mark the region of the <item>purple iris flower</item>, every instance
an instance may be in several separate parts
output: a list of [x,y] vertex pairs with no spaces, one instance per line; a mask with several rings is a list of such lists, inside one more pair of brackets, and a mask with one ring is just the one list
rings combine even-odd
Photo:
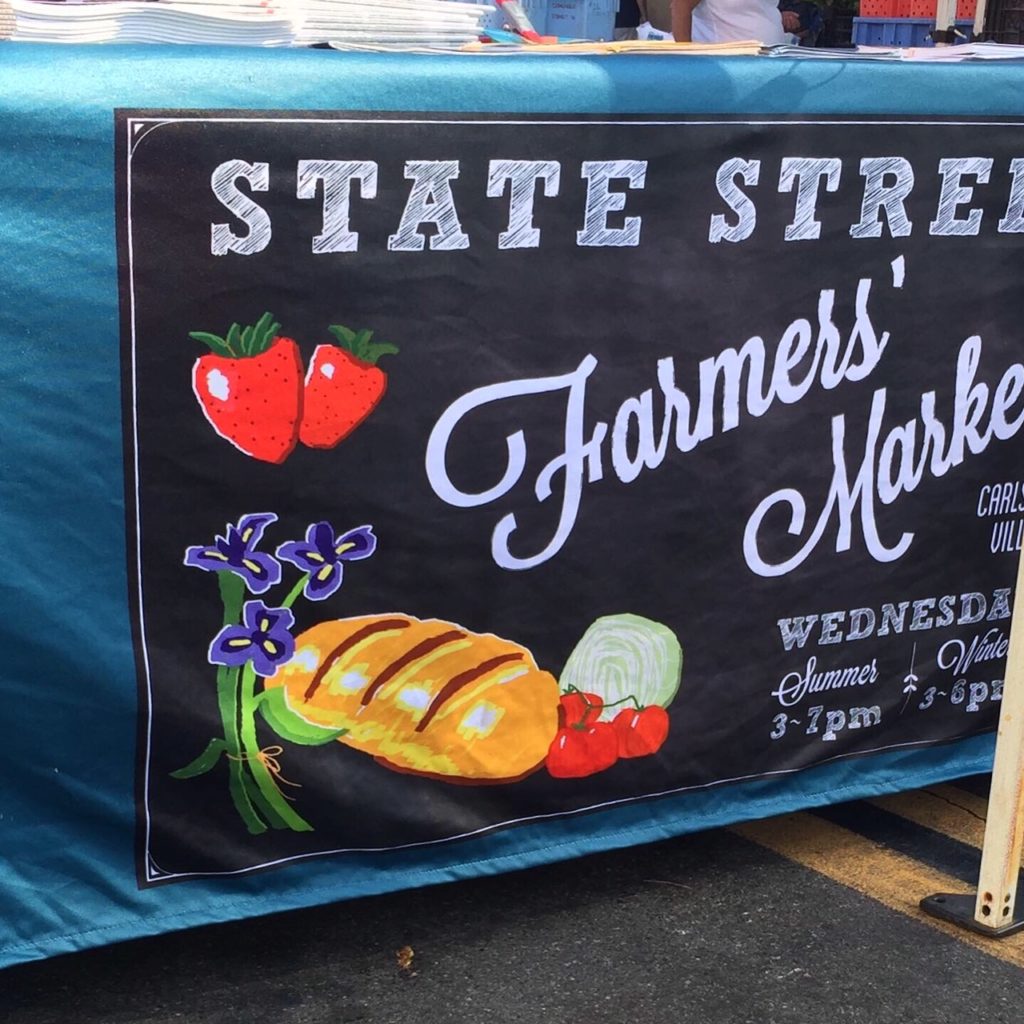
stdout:
[[237,667],[251,659],[256,673],[264,677],[273,675],[279,665],[291,658],[295,650],[295,641],[290,631],[295,621],[292,612],[286,608],[269,608],[260,599],[245,602],[242,625],[226,625],[211,642],[208,656],[211,663]]
[[212,572],[229,571],[241,577],[253,594],[261,594],[280,581],[282,573],[281,566],[272,556],[255,550],[255,546],[259,543],[267,526],[278,519],[274,513],[262,513],[243,516],[236,525],[227,524],[224,536],[216,535],[212,546],[192,546],[186,549],[184,564]]
[[276,553],[278,557],[292,563],[305,572],[309,572],[309,578],[304,588],[304,594],[310,601],[322,600],[330,596],[341,586],[344,571],[343,562],[366,559],[376,551],[377,541],[370,525],[364,525],[348,531],[338,536],[328,522],[313,523],[307,528],[305,541],[290,541],[279,546]]

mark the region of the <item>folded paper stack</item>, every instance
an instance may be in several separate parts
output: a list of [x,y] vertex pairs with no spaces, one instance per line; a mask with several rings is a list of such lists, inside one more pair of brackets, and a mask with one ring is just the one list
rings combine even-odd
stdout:
[[296,39],[300,45],[327,42],[360,46],[371,44],[401,48],[431,46],[456,48],[478,39],[484,18],[493,11],[489,5],[455,0],[326,0],[301,0],[303,15]]
[[478,38],[481,22],[492,8],[481,4],[444,0],[281,0],[126,0],[89,0],[83,3],[64,3],[41,0],[0,0],[0,37],[23,41],[81,43],[168,43],[267,46],[306,46],[334,42],[457,47]]
[[967,62],[1001,60],[1024,61],[1024,45],[983,41],[946,46],[891,47],[859,46],[855,48],[808,48],[790,45],[781,45],[765,48],[764,52],[773,57],[809,59],[830,59],[878,61],[888,61]]

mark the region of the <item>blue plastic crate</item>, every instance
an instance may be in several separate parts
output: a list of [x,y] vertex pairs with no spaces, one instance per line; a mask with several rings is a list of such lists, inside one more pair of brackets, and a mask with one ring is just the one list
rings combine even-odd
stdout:
[[[934,46],[930,34],[935,26],[935,18],[885,18],[855,17],[853,21],[852,42],[857,45],[908,48]],[[963,34],[964,38],[956,38],[955,43],[963,43],[970,39],[973,29],[973,19],[956,20],[956,28]]]

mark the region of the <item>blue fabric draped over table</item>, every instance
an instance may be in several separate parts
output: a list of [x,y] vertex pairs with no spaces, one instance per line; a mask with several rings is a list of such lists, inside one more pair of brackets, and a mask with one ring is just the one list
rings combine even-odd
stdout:
[[307,860],[266,872],[144,888],[136,883],[135,761],[138,707],[128,599],[120,383],[118,269],[115,224],[115,109],[297,110],[575,114],[892,115],[1024,115],[1023,71],[1017,65],[928,66],[746,59],[631,57],[498,59],[158,47],[63,48],[0,43],[0,365],[3,397],[0,454],[1,707],[4,726],[0,756],[0,965],[178,928],[502,871],[828,802],[924,785],[988,768],[993,750],[991,733],[949,744],[836,761],[793,774],[524,824],[453,843]]

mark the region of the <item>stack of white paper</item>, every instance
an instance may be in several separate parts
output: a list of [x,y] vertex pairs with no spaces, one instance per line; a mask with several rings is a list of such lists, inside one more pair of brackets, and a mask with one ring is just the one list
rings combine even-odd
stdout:
[[855,49],[835,49],[807,48],[788,45],[779,45],[766,48],[763,52],[775,57],[826,59],[887,60],[941,62],[963,62],[985,60],[1024,60],[1024,46],[989,42],[980,42],[941,46],[915,47],[904,48],[860,46]]
[[1024,46],[1020,45],[989,42],[954,44],[949,46],[919,47],[904,51],[904,59],[919,61],[966,61],[989,60],[1024,60]]
[[306,44],[320,42],[406,46],[459,46],[477,39],[480,34],[482,20],[492,10],[488,6],[455,0],[295,0],[302,9],[302,25],[298,33],[298,41]]
[[868,47],[826,48],[802,47],[790,44],[781,44],[763,48],[762,52],[769,56],[804,59],[883,60],[902,59],[903,51],[897,47]]
[[15,20],[13,10],[5,0],[0,0],[0,40],[8,39],[12,36],[15,26]]
[[99,3],[54,3],[37,0],[6,0],[13,12],[14,28],[10,35],[14,40],[77,43],[134,42],[221,44],[279,46],[292,44],[295,36],[295,25],[292,17],[283,13],[274,13],[267,7],[220,4],[204,6],[171,2],[143,2],[139,0],[115,0]]
[[476,3],[453,0],[90,0],[78,3],[49,2],[45,0],[0,0],[0,37],[26,41],[82,43],[139,42],[268,46],[306,46],[336,41],[349,44],[458,47],[479,37],[481,22],[491,8]]

